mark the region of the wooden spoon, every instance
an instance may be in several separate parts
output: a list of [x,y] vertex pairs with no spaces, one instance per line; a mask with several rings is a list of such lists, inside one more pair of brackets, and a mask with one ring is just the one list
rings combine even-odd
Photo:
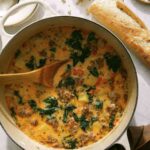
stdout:
[[52,64],[44,66],[44,67],[28,72],[22,73],[18,73],[4,74],[0,74],[0,83],[1,85],[4,84],[14,83],[26,80],[34,82],[39,83],[48,87],[52,87],[53,85],[53,79],[55,75],[55,74],[60,66],[67,62],[69,60],[65,60],[63,61],[57,61],[52,63]]

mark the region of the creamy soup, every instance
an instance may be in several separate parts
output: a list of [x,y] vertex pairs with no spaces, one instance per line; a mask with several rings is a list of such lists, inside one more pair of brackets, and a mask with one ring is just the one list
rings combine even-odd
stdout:
[[108,134],[114,127],[118,125],[126,106],[128,94],[127,91],[127,73],[122,63],[121,59],[112,46],[105,40],[98,36],[93,32],[86,31],[73,27],[52,27],[47,30],[39,33],[35,35],[22,44],[16,51],[12,60],[8,68],[8,72],[14,73],[30,71],[51,63],[56,60],[63,60],[68,59],[71,60],[59,68],[54,79],[54,86],[50,88],[40,84],[34,83],[30,81],[23,81],[13,84],[6,85],[5,92],[6,102],[11,115],[19,128],[26,134],[33,139],[45,145],[50,147],[71,149],[78,148],[94,143]]

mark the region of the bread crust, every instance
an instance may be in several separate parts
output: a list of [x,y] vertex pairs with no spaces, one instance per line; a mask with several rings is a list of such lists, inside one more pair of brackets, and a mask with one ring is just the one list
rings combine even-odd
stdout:
[[[101,23],[117,35],[125,44],[128,48],[130,50],[136,54],[145,64],[150,67],[150,31],[148,30],[147,29],[142,21],[129,9],[128,10],[124,3],[120,5],[121,1],[113,0],[109,1],[109,0],[101,0],[94,2],[88,9],[91,14]],[[118,4],[119,1],[119,6]],[[120,7],[122,8],[117,8]]]

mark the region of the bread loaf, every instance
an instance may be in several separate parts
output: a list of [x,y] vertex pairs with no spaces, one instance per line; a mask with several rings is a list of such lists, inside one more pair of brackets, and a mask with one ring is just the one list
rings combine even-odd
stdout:
[[132,51],[146,64],[150,67],[150,32],[146,27],[142,21],[121,1],[115,0],[95,0],[91,5],[88,10],[97,20],[113,32],[127,45],[128,49]]

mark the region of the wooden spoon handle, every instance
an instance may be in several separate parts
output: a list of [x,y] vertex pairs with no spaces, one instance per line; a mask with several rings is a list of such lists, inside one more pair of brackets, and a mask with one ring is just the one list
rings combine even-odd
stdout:
[[35,70],[29,72],[21,73],[4,74],[0,74],[0,84],[3,85],[1,84],[6,84],[20,82],[26,80],[33,82],[39,83],[49,87],[52,87],[53,83],[53,79],[56,72],[60,66],[68,61],[69,60],[66,60],[62,61],[57,61],[51,64]]
[[0,84],[4,84],[15,83],[20,82],[25,80],[34,81],[39,81],[40,73],[41,75],[40,71],[35,70],[35,71],[28,72],[24,73],[18,73],[4,74],[0,74]]

